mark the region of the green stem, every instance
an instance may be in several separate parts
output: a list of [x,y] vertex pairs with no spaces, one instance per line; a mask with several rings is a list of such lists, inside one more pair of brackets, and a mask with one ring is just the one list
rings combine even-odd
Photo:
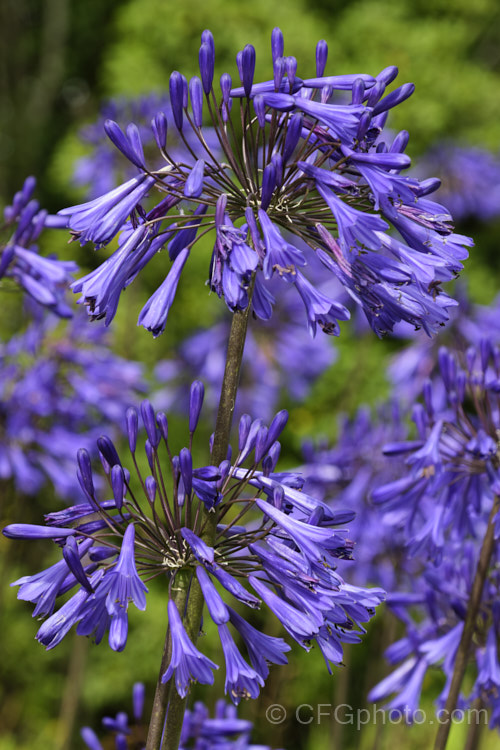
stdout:
[[494,534],[495,530],[495,518],[500,508],[500,497],[496,497],[489,517],[487,529],[483,542],[469,600],[463,631],[456,655],[453,674],[449,692],[445,707],[441,715],[441,721],[435,740],[434,750],[445,750],[451,726],[451,716],[457,704],[461,686],[465,673],[469,657],[470,647],[474,634],[484,586],[495,544]]
[[[226,458],[227,454],[244,347],[251,304],[250,300],[247,309],[234,312],[229,336],[224,375],[216,422],[212,452],[212,463],[217,466]],[[179,696],[173,684],[171,689],[161,682],[161,676],[167,669],[170,659],[170,633],[168,628],[159,679],[157,685],[146,750],[159,750],[164,724],[165,730],[161,750],[178,750],[185,709],[186,699]],[[174,598],[180,614],[185,612],[184,626],[192,642],[196,644],[201,625],[204,600],[197,578],[186,572],[180,571],[175,580],[176,589],[175,593],[179,599]],[[218,513],[203,509],[202,529],[201,538],[211,547],[215,538]]]
[[251,304],[251,294],[253,286],[249,292],[249,304],[245,310],[234,312],[228,343],[224,376],[221,390],[221,394],[216,423],[212,453],[212,460],[215,466],[226,459],[238,385]]

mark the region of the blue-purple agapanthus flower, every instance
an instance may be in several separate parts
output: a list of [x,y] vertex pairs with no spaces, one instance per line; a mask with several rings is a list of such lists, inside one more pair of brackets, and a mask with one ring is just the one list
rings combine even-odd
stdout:
[[[429,562],[418,575],[407,578],[405,589],[388,594],[387,603],[390,609],[404,625],[405,635],[390,646],[384,655],[395,670],[371,690],[369,699],[378,703],[392,696],[385,708],[402,712],[410,724],[420,706],[423,682],[429,671],[438,668],[444,673],[446,680],[435,704],[438,710],[445,706],[454,669],[457,651],[463,631],[471,589],[477,567],[480,547],[485,531],[485,519],[480,517],[471,524],[471,531],[477,538],[447,540],[439,563]],[[488,714],[491,727],[500,728],[500,709],[498,698],[500,687],[500,663],[498,655],[498,644],[500,636],[500,613],[498,594],[500,584],[498,548],[491,561],[472,640],[467,657],[472,687],[461,693],[457,708],[463,711],[480,707],[483,714],[477,716],[478,723],[484,724]]]
[[[251,721],[238,718],[236,707],[221,699],[216,702],[212,717],[205,704],[199,701],[194,704],[192,708],[185,711],[180,741],[179,750],[270,750],[267,746],[251,744],[251,735],[253,725]],[[121,711],[114,717],[104,717],[101,722],[108,738],[114,737],[116,747],[120,750],[134,750],[145,747],[147,728],[143,720],[145,696],[145,686],[141,683],[137,683],[133,686],[132,699],[133,697],[132,721],[126,711]],[[103,750],[104,746],[92,728],[84,727],[79,731],[88,750]]]
[[48,308],[61,317],[71,317],[71,311],[64,301],[64,291],[71,280],[71,274],[78,270],[78,266],[72,261],[63,261],[53,257],[44,257],[39,254],[36,243],[44,227],[64,227],[67,222],[59,217],[51,217],[46,210],[41,209],[39,203],[32,197],[36,186],[35,177],[28,177],[24,183],[22,189],[15,194],[11,205],[4,207],[3,223],[0,227],[0,280],[9,279],[16,283],[21,289],[42,306]]
[[[377,335],[384,335],[401,319],[431,334],[448,320],[447,309],[455,303],[441,290],[441,283],[458,275],[472,240],[453,234],[449,212],[426,197],[437,189],[439,180],[419,180],[401,174],[411,163],[404,153],[409,137],[405,131],[385,139],[382,133],[389,111],[414,93],[412,83],[387,91],[398,72],[393,65],[376,74],[325,75],[327,44],[318,43],[316,77],[300,79],[295,58],[284,55],[283,35],[275,28],[272,37],[272,69],[269,81],[254,82],[255,49],[249,44],[236,56],[241,87],[225,72],[220,79],[220,95],[214,91],[214,42],[211,32],[203,31],[199,56],[200,76],[188,81],[180,72],[171,73],[169,90],[171,113],[158,112],[150,124],[165,165],[160,169],[146,164],[140,131],[133,123],[124,131],[111,119],[104,124],[108,137],[138,171],[128,181],[93,201],[61,210],[75,239],[105,247],[119,234],[119,247],[100,267],[72,285],[93,318],[113,319],[121,293],[160,251],[174,263],[139,316],[139,322],[156,336],[163,332],[182,272],[196,243],[209,232],[213,238],[207,283],[233,312],[249,305],[258,318],[270,319],[274,302],[271,279],[294,286],[305,308],[307,324],[313,336],[318,327],[330,334],[339,335],[339,322],[350,316],[343,304],[322,292],[305,274],[315,256],[361,306]],[[176,147],[180,138],[191,155],[186,159],[171,152],[172,131]],[[217,150],[211,148],[205,122],[218,139]],[[159,200],[150,207],[145,198],[154,194]]]
[[[399,619],[407,632],[387,649],[386,656],[394,671],[371,690],[369,698],[378,704],[387,700],[386,709],[404,716],[407,722],[418,721],[423,682],[429,672],[441,671],[446,678],[435,707],[441,710],[446,703],[488,518],[492,508],[494,494],[498,494],[498,396],[495,390],[500,359],[497,348],[485,339],[480,345],[455,352],[442,348],[439,354],[439,372],[425,385],[423,401],[412,410],[420,439],[409,440],[405,411],[394,404],[384,405],[375,415],[362,408],[353,419],[343,421],[334,448],[305,446],[306,464],[300,469],[306,480],[304,489],[334,508],[340,505],[357,511],[351,527],[356,544],[356,565],[351,575],[358,585],[370,583],[385,586],[389,610]],[[468,659],[472,687],[464,691],[457,705],[460,711],[482,707],[477,720],[484,725],[488,712],[491,727],[500,727],[498,692],[500,685],[500,664],[497,651],[500,632],[498,553],[496,547],[488,569]],[[347,574],[348,563],[341,562],[341,574]]]
[[406,470],[397,480],[377,486],[372,493],[373,500],[385,510],[397,515],[405,525],[405,534],[413,553],[424,547],[432,557],[439,557],[449,538],[463,539],[470,534],[474,518],[483,516],[485,509],[489,512],[494,494],[500,489],[499,476],[498,439],[500,427],[500,348],[488,338],[483,338],[477,346],[471,345],[463,352],[454,352],[442,347],[439,352],[439,376],[426,382],[423,389],[422,400],[413,407],[412,416],[416,429],[415,440],[391,443],[385,447],[385,453],[406,456]]
[[143,368],[139,363],[126,360],[113,354],[108,347],[109,338],[102,329],[82,325],[81,315],[59,324],[55,316],[41,316],[32,320],[26,330],[0,345],[0,480],[12,479],[18,492],[34,495],[49,481],[59,497],[72,498],[80,490],[75,473],[77,450],[83,446],[96,458],[95,442],[105,426],[122,421],[126,406],[134,401],[138,402],[146,388]]
[[[155,576],[164,578],[171,594],[178,574],[199,581],[209,615],[218,630],[226,667],[226,692],[236,704],[243,697],[256,697],[268,674],[268,664],[284,664],[290,646],[281,638],[264,634],[247,622],[240,605],[253,609],[266,604],[294,640],[307,650],[317,643],[328,665],[342,661],[342,643],[359,641],[363,629],[360,623],[368,620],[385,594],[379,589],[365,589],[347,585],[335,569],[338,559],[351,557],[353,545],[342,526],[354,517],[351,511],[335,510],[301,490],[303,480],[295,473],[275,472],[280,450],[279,437],[287,421],[286,411],[279,412],[268,426],[245,415],[240,419],[238,450],[219,465],[195,466],[191,447],[203,400],[203,385],[197,380],[191,387],[188,444],[174,455],[169,442],[168,423],[165,413],[155,413],[149,401],[140,406],[146,435],[145,464],[139,456],[137,445],[139,414],[132,407],[127,413],[128,440],[133,462],[128,469],[109,437],[100,438],[97,445],[110,490],[107,499],[99,500],[88,454],[84,449],[78,453],[78,476],[84,496],[79,504],[46,516],[46,525],[12,524],[2,532],[10,538],[50,538],[62,547],[63,558],[51,568],[18,581],[20,598],[34,602],[38,614],[47,616],[35,637],[49,649],[58,644],[74,624],[80,635],[93,635],[98,643],[109,630],[109,643],[115,651],[126,646],[129,603],[142,610],[146,605],[146,582]],[[211,684],[216,665],[192,642],[184,625],[184,609],[171,596],[168,609],[172,648],[171,659],[162,679],[172,679],[180,695],[185,696],[192,681]],[[203,541],[206,510],[215,514],[216,534],[212,544]],[[56,597],[71,590],[73,595],[56,611]],[[246,657],[241,654],[233,637],[237,634],[246,647]],[[141,462],[150,468],[147,476],[138,468]]]

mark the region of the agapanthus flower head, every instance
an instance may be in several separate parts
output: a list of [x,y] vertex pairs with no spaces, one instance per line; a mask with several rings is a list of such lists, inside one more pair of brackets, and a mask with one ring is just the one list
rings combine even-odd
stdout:
[[66,221],[60,217],[50,217],[47,211],[40,208],[38,201],[32,198],[36,185],[35,177],[27,177],[21,190],[15,194],[11,205],[4,207],[4,219],[0,227],[0,280],[7,278],[12,280],[28,295],[38,303],[62,317],[71,317],[71,311],[63,299],[65,289],[71,281],[71,276],[79,267],[72,261],[63,261],[53,257],[44,257],[39,254],[36,242],[45,227],[66,227]]
[[[387,604],[396,617],[402,622],[406,631],[404,636],[389,646],[385,655],[394,670],[370,691],[369,699],[378,703],[394,695],[385,707],[388,711],[397,710],[403,713],[410,724],[420,705],[423,682],[429,670],[441,670],[446,678],[443,688],[436,701],[436,709],[443,709],[448,696],[457,652],[462,634],[485,526],[485,517],[475,518],[471,531],[475,538],[448,540],[438,564],[431,562],[424,564],[419,574],[407,579],[405,588],[388,595]],[[466,658],[472,680],[472,689],[460,693],[458,708],[462,710],[477,708],[477,700],[481,702],[482,715],[477,715],[477,723],[486,723],[484,714],[489,713],[491,727],[499,728],[498,693],[500,686],[500,666],[498,658],[498,640],[500,636],[500,625],[498,601],[499,578],[497,550],[489,566],[473,637]]]
[[424,546],[431,556],[439,556],[449,536],[463,538],[469,534],[473,520],[491,506],[492,499],[500,487],[498,480],[499,461],[498,454],[498,439],[500,427],[500,350],[489,338],[483,338],[479,343],[459,353],[443,347],[438,351],[439,375],[424,384],[421,401],[414,405],[412,415],[416,431],[415,440],[391,443],[384,448],[387,454],[405,456],[406,470],[400,478],[388,484],[384,483],[374,489],[372,496],[374,501],[388,511],[398,514],[406,523],[406,536],[414,553]]
[[[270,750],[267,746],[251,744],[252,722],[238,717],[236,706],[226,703],[223,699],[217,701],[212,716],[206,705],[200,701],[195,702],[193,706],[185,711],[180,741],[179,750],[252,750]],[[120,750],[132,750],[145,745],[147,729],[143,717],[145,694],[145,686],[141,683],[134,683],[132,695],[132,721],[125,711],[118,712],[115,717],[104,717],[101,722],[106,733],[105,741],[114,736],[116,747]],[[104,746],[92,728],[82,727],[80,734],[88,750],[103,750]]]
[[[191,389],[188,441],[177,455],[171,449],[167,417],[144,401],[139,412],[145,431],[145,462],[139,459],[138,434],[139,414],[131,407],[126,418],[132,463],[121,458],[110,438],[102,437],[97,441],[102,467],[109,484],[108,499],[100,500],[88,453],[83,448],[78,455],[78,477],[84,497],[78,505],[46,516],[46,526],[15,524],[3,529],[9,538],[50,538],[62,547],[63,560],[47,571],[19,580],[21,597],[34,602],[39,612],[48,616],[36,636],[48,649],[56,645],[75,623],[79,634],[93,635],[98,643],[109,629],[109,645],[116,650],[124,649],[127,637],[129,604],[143,611],[146,605],[146,581],[158,576],[165,580],[169,594],[168,612],[172,643],[171,659],[163,678],[172,679],[180,696],[187,694],[191,682],[211,683],[217,664],[207,658],[192,641],[184,623],[185,603],[175,602],[176,580],[198,581],[210,616],[218,629],[226,663],[226,692],[236,704],[243,697],[256,697],[268,674],[268,663],[284,664],[289,646],[282,638],[261,634],[233,609],[236,604],[252,609],[267,605],[294,640],[307,650],[317,641],[327,661],[341,662],[343,640],[356,640],[362,631],[360,623],[369,619],[384,595],[380,589],[360,589],[346,584],[336,570],[337,560],[351,557],[353,545],[342,525],[353,515],[334,510],[301,490],[303,481],[297,473],[276,472],[280,436],[289,415],[279,411],[267,426],[245,414],[240,421],[238,448],[219,465],[196,465],[191,448],[203,397],[202,383],[194,383]],[[206,519],[215,515],[215,540],[205,539]],[[57,596],[72,589],[73,595],[55,612]],[[239,652],[234,636],[247,645],[247,659]],[[139,465],[150,467],[146,477]]]
[[[203,32],[199,56],[200,76],[188,82],[178,70],[170,75],[170,112],[160,112],[152,120],[152,131],[165,166],[146,166],[140,131],[132,124],[124,132],[115,121],[106,121],[106,132],[119,151],[135,166],[135,177],[91,202],[61,210],[75,239],[102,247],[120,233],[119,248],[101,267],[73,285],[93,317],[112,320],[121,293],[156,254],[166,248],[174,266],[141,313],[138,321],[156,336],[163,331],[183,266],[196,243],[210,232],[214,238],[207,283],[232,311],[244,309],[250,304],[257,318],[268,319],[272,314],[271,280],[295,286],[306,312],[306,320],[313,336],[318,326],[328,334],[339,335],[338,321],[350,317],[342,304],[311,287],[304,273],[315,255],[360,305],[377,335],[383,335],[402,319],[430,334],[447,321],[447,309],[455,303],[441,290],[441,282],[453,278],[461,269],[471,239],[453,234],[449,212],[426,197],[437,188],[438,181],[419,181],[401,174],[411,162],[403,152],[409,139],[406,131],[387,139],[382,133],[389,110],[413,94],[413,84],[405,84],[386,93],[398,70],[392,66],[376,74],[325,75],[326,43],[317,46],[317,76],[300,78],[296,60],[290,56],[276,56],[283,38],[278,28],[272,35],[273,64],[267,82],[254,81],[255,49],[249,44],[237,55],[238,86],[227,73],[220,78],[220,95],[213,79],[215,48],[211,32]],[[182,140],[190,157],[175,155],[174,146]],[[218,144],[215,150],[208,135],[215,134]],[[159,196],[153,207],[145,199]],[[399,239],[389,233],[393,227],[399,232]]]
[[2,426],[0,437],[0,480],[12,479],[18,491],[30,495],[36,494],[48,480],[61,498],[74,498],[79,489],[75,474],[75,462],[78,449],[83,446],[97,459],[96,441],[105,424],[122,422],[124,410],[131,401],[139,401],[146,387],[143,369],[139,362],[128,361],[112,353],[109,348],[109,337],[104,330],[82,325],[81,314],[71,320],[60,322],[53,316],[44,316],[31,322],[27,329],[0,346],[0,419]]

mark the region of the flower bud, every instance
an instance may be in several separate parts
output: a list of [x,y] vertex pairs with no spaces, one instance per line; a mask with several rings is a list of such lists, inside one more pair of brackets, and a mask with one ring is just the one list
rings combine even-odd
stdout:
[[241,54],[241,80],[246,96],[250,97],[254,77],[255,67],[255,48],[248,43],[244,48]]
[[202,85],[198,77],[192,77],[189,83],[189,88],[193,118],[196,127],[200,128],[202,127],[203,113],[203,94]]
[[187,198],[199,197],[201,194],[203,189],[204,169],[205,163],[203,159],[199,159],[193,167],[185,183],[184,194]]
[[170,75],[169,86],[170,99],[174,121],[178,130],[182,130],[183,124],[183,76],[178,71],[175,71]]
[[207,96],[210,92],[212,87],[214,73],[215,55],[213,45],[212,47],[207,43],[202,43],[199,53],[199,65],[202,84],[204,92]]
[[151,126],[154,137],[159,149],[164,151],[166,147],[167,132],[168,126],[168,121],[166,116],[164,112],[160,111],[155,116],[151,122]]
[[140,408],[142,417],[148,438],[152,446],[156,448],[160,441],[160,433],[156,426],[155,415],[152,405],[148,400],[144,400],[141,404]]
[[138,425],[138,415],[136,410],[133,406],[127,409],[126,416],[126,421],[129,445],[130,450],[132,454],[135,453],[137,443]]
[[191,434],[196,430],[204,398],[204,384],[200,381],[194,381],[191,386],[190,393],[189,418],[189,430]]
[[328,46],[325,40],[321,40],[317,43],[316,50],[316,77],[322,77],[324,73],[328,56]]

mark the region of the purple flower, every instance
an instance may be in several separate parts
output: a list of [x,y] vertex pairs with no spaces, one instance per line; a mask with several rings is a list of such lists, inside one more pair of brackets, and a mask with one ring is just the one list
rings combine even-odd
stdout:
[[340,331],[337,320],[348,320],[350,316],[349,311],[342,305],[331,300],[314,287],[301,273],[297,271],[294,281],[296,287],[304,303],[306,310],[308,321],[308,326],[312,335],[315,336],[317,323],[324,332],[333,335],[339,335]]
[[290,646],[282,639],[267,635],[261,632],[252,626],[242,617],[232,609],[228,608],[231,622],[242,638],[248,651],[251,662],[257,672],[265,679],[269,673],[268,663],[277,664],[285,664],[288,662],[283,652],[290,651]]
[[[282,409],[267,426],[261,421],[243,417],[240,427],[240,448],[233,463],[196,465],[191,448],[200,411],[202,388],[195,382],[189,414],[189,445],[175,455],[169,442],[167,418],[144,400],[140,410],[146,433],[145,460],[139,460],[137,438],[139,415],[129,408],[126,421],[133,455],[130,470],[110,439],[101,435],[97,442],[103,470],[114,498],[99,502],[100,484],[84,449],[78,453],[78,477],[87,501],[46,516],[46,526],[10,525],[3,532],[12,538],[50,538],[63,547],[64,567],[61,563],[34,577],[21,579],[19,596],[36,602],[37,612],[51,614],[36,635],[49,649],[61,641],[74,624],[79,635],[92,635],[99,643],[108,630],[110,647],[120,652],[126,645],[128,626],[127,611],[130,600],[142,611],[146,605],[144,578],[160,577],[168,582],[168,592],[178,591],[178,576],[190,577],[190,588],[199,585],[211,619],[218,627],[226,664],[226,690],[236,704],[242,696],[256,697],[269,672],[268,663],[286,664],[284,653],[290,648],[282,639],[262,634],[226,605],[227,593],[252,610],[266,604],[293,638],[308,650],[312,639],[321,636],[323,650],[339,649],[341,640],[357,640],[384,592],[348,586],[334,569],[339,559],[351,558],[353,544],[337,526],[352,518],[350,513],[336,512],[301,489],[303,481],[297,473],[275,473],[280,436],[289,415]],[[172,646],[171,661],[163,677],[165,682],[173,676],[178,693],[186,696],[191,680],[212,684],[216,664],[205,656],[189,637],[174,599],[169,597],[168,612]],[[215,537],[210,543],[204,535],[200,502],[215,515]],[[229,620],[244,639],[252,666],[243,659],[229,631]],[[77,591],[52,615],[56,599],[71,588]],[[149,466],[150,476],[144,476],[139,466]]]
[[498,419],[498,395],[500,391],[498,367],[498,348],[487,339],[483,339],[478,347],[470,347],[465,357],[460,357],[442,347],[439,354],[439,373],[433,382],[428,381],[423,388],[423,403],[414,404],[413,415],[419,441],[399,445],[395,450],[389,446],[389,452],[406,455],[406,473],[399,480],[374,488],[373,499],[387,509],[398,512],[407,522],[406,534],[413,551],[426,547],[430,555],[439,554],[450,532],[463,539],[469,532],[473,518],[489,506],[497,485],[496,462]]
[[134,556],[134,547],[135,531],[133,523],[126,528],[118,561],[106,574],[101,584],[101,591],[107,590],[106,605],[107,611],[112,617],[119,616],[120,629],[120,636],[113,642],[112,649],[120,651],[125,647],[127,629],[126,624],[126,614],[129,602],[132,601],[138,609],[142,610],[146,608],[145,592],[149,590],[138,576]]
[[135,177],[104,195],[88,203],[77,205],[62,210],[58,213],[63,216],[69,216],[68,225],[74,237],[80,240],[81,244],[92,241],[99,247],[108,243],[118,232],[123,226],[127,218],[155,183],[154,178],[147,175],[140,175],[139,177]]
[[64,292],[71,278],[71,274],[79,269],[73,261],[62,261],[55,258],[41,256],[35,243],[45,227],[58,225],[63,229],[67,222],[54,222],[45,210],[41,210],[37,201],[31,199],[36,183],[34,177],[28,177],[21,190],[15,194],[12,204],[4,209],[4,230],[10,230],[12,235],[5,245],[0,243],[0,279],[6,277],[11,279],[37,303],[62,317],[71,317],[71,311],[64,301]]
[[189,255],[189,250],[186,248],[179,253],[174,262],[171,269],[165,280],[149,300],[141,312],[139,316],[138,324],[143,326],[152,332],[155,338],[164,331],[166,324],[168,313],[173,302],[182,271]]
[[187,694],[189,686],[192,681],[197,681],[203,684],[213,684],[213,670],[218,668],[216,664],[202,654],[192,643],[184,628],[176,606],[173,600],[169,600],[168,607],[169,623],[172,640],[172,657],[169,665],[161,680],[166,683],[173,675],[177,691],[183,698]]
[[218,628],[220,640],[222,646],[226,664],[226,671],[225,692],[230,695],[234,703],[238,704],[242,697],[247,698],[255,698],[259,695],[260,687],[264,685],[264,681],[260,674],[250,667],[241,656],[226,624],[220,624]]
[[[91,202],[62,210],[75,237],[103,246],[121,231],[128,238],[131,228],[147,227],[146,250],[117,253],[99,269],[73,287],[89,302],[91,315],[112,320],[120,293],[168,241],[171,260],[211,231],[215,237],[207,282],[232,312],[252,305],[256,317],[270,319],[275,295],[269,287],[276,278],[281,295],[286,283],[294,282],[306,305],[309,330],[314,333],[318,322],[326,333],[338,332],[337,318],[345,313],[341,303],[324,299],[319,289],[314,302],[296,268],[312,267],[317,257],[324,263],[322,282],[332,272],[366,313],[373,329],[382,337],[402,319],[431,334],[447,321],[453,301],[443,293],[440,285],[458,275],[472,240],[453,233],[446,209],[426,198],[439,184],[401,175],[411,162],[403,152],[409,139],[406,130],[386,142],[382,135],[387,113],[413,93],[413,83],[386,90],[398,73],[392,65],[375,77],[369,74],[325,75],[326,43],[322,42],[316,52],[317,78],[301,79],[295,57],[278,55],[283,45],[281,32],[274,30],[271,43],[274,64],[267,81],[255,82],[255,49],[249,44],[235,57],[242,87],[231,88],[231,75],[222,74],[220,97],[213,89],[215,48],[211,32],[204,32],[199,53],[200,78],[188,82],[178,70],[170,78],[170,107],[153,118],[152,132],[163,159],[163,168],[144,167],[143,134],[132,125],[124,132],[115,122],[106,125],[113,144],[139,171],[139,175]],[[139,319],[155,336],[162,332],[175,293],[181,269],[176,267],[175,283],[165,282],[148,302]],[[111,300],[92,308],[93,298],[87,288],[105,283]],[[203,127],[203,93],[218,105],[206,107],[212,128]],[[188,147],[181,156],[177,151],[179,134]],[[245,123],[242,146],[237,136],[240,121]],[[392,227],[399,231],[403,241],[393,240]],[[226,127],[233,116],[238,127]],[[181,213],[176,217],[171,212],[175,206]],[[176,128],[166,128],[172,119]]]

